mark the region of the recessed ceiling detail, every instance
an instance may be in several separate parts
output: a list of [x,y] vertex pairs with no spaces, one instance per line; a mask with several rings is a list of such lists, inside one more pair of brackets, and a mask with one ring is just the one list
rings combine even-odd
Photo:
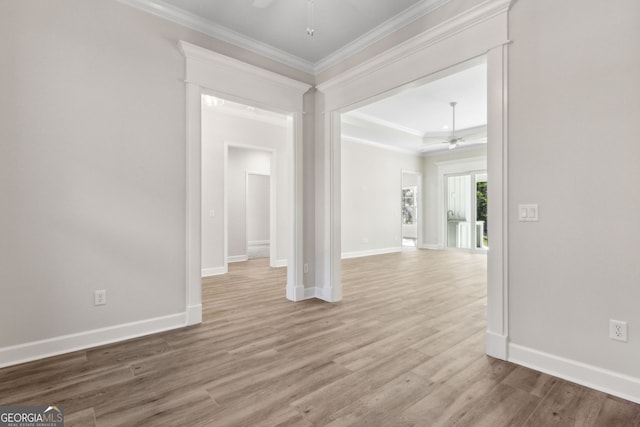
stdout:
[[446,150],[450,147],[439,142],[447,142],[451,136],[452,118],[451,102],[456,101],[456,135],[466,140],[463,145],[468,146],[486,143],[487,105],[487,76],[486,63],[482,62],[423,85],[404,89],[396,94],[343,114],[343,135],[356,140],[368,139],[372,142],[419,153]]

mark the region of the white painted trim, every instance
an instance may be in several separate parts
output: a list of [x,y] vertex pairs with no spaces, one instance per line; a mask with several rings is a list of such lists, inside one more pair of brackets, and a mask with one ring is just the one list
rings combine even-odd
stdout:
[[[288,120],[292,127],[291,138],[293,171],[290,184],[293,197],[293,209],[302,212],[302,128],[303,96],[310,89],[309,85],[245,63],[179,40],[178,47],[185,57],[186,107],[187,164],[186,215],[187,242],[185,254],[187,267],[186,286],[187,306],[197,307],[201,302],[201,196],[201,135],[202,95],[212,93],[219,97],[273,111],[292,115],[292,120]],[[291,231],[286,295],[292,294],[295,287],[302,283],[302,215],[293,215],[291,222]]]
[[[508,321],[509,317],[509,274],[508,247],[509,241],[508,230],[509,218],[508,185],[508,166],[509,162],[508,145],[508,45],[492,48],[487,54],[488,86],[488,121],[487,134],[490,142],[487,146],[487,169],[491,183],[489,187],[488,216],[488,226],[491,234],[487,265],[487,330],[495,335],[509,337]],[[499,358],[503,353],[488,354]]]
[[371,146],[377,148],[385,150],[414,156],[419,157],[421,153],[419,152],[381,143],[359,138],[348,136],[342,136],[342,141],[348,141],[354,143]]
[[248,255],[239,255],[235,256],[229,256],[227,257],[227,261],[228,263],[232,263],[248,261]]
[[[229,270],[225,267],[217,267],[215,268],[210,268],[202,269],[201,276],[202,278],[215,276],[227,274]],[[201,307],[201,303],[200,305],[196,305]]]
[[386,248],[366,250],[361,251],[343,252],[341,258],[343,259],[347,259],[363,257],[370,256],[386,254],[402,252],[402,247],[392,247],[390,248]]
[[487,62],[488,86],[488,135],[496,149],[488,150],[489,171],[492,175],[492,188],[498,188],[489,199],[494,218],[492,229],[499,228],[499,246],[496,252],[492,249],[488,255],[488,270],[500,273],[488,275],[488,330],[491,334],[507,336],[508,306],[508,293],[506,255],[508,207],[506,187],[507,171],[507,130],[506,97],[507,78],[508,10],[512,0],[488,0],[355,67],[317,86],[318,92],[316,107],[316,217],[318,221],[316,225],[316,283],[326,301],[339,301],[342,290],[340,274],[341,232],[340,188],[341,184],[340,145],[341,124],[340,114],[384,97],[399,88],[418,85],[438,77],[444,72],[484,57]]
[[122,3],[223,41],[255,53],[275,60],[299,70],[310,74],[319,73],[343,61],[405,26],[427,14],[451,0],[422,0],[322,59],[316,62],[310,61],[258,40],[252,38],[160,0],[117,0]]
[[[407,127],[394,122],[382,119],[379,117],[368,114],[358,110],[349,112],[346,118],[354,118],[368,124],[390,129],[403,133],[418,137],[422,139],[425,137],[424,133],[418,130]],[[345,119],[343,116],[343,120]]]
[[287,267],[288,265],[288,260],[286,259],[282,259],[280,260],[276,260],[272,266],[274,268],[278,268]]
[[116,0],[122,3],[141,10],[183,26],[247,50],[256,54],[270,58],[304,72],[313,73],[315,68],[313,63],[263,42],[248,37],[204,18],[158,0]]
[[[368,74],[373,70],[380,70],[393,63],[400,62],[421,50],[437,44],[446,39],[454,36],[470,28],[501,15],[505,17],[512,0],[488,0],[414,37],[354,67],[335,77],[317,85],[317,89],[322,92],[328,92],[335,88],[358,81],[364,74]],[[491,48],[507,43],[506,37],[501,41],[497,41]]]
[[256,241],[248,241],[248,245],[251,246],[264,245],[268,245],[270,244],[270,240],[260,240]]
[[597,390],[635,402],[640,404],[640,379],[570,359],[550,354],[512,343],[508,347],[508,361],[539,371]]
[[314,64],[314,70],[316,74],[320,73],[349,58],[368,47],[390,35],[396,31],[424,16],[441,6],[449,2],[451,0],[422,0],[410,7],[349,43]]
[[303,286],[296,287],[293,295],[289,295],[288,298],[289,300],[297,302],[309,299],[316,298],[316,288],[311,287],[307,288]]
[[504,335],[499,335],[488,330],[486,334],[485,350],[487,355],[503,360],[507,360],[508,352],[508,337]]
[[339,299],[335,299],[335,295],[333,294],[331,289],[324,288],[320,287],[313,288],[314,290],[314,297],[321,300],[328,302],[337,302],[341,300]]
[[188,306],[186,314],[186,325],[192,325],[202,323],[202,305],[200,304],[195,306]]
[[[186,221],[185,226],[186,230],[185,260],[186,264],[185,287],[186,311],[191,307],[201,307],[202,296],[201,287],[201,279],[203,275],[201,262],[202,216],[201,208],[202,204],[201,181],[201,146],[200,142],[201,134],[201,90],[197,85],[186,83],[186,90],[186,186]],[[191,315],[187,320],[192,321],[203,316]],[[222,267],[226,274],[226,263]]]
[[63,354],[95,347],[183,327],[188,324],[186,312],[177,314],[149,319],[103,328],[86,331],[8,347],[0,348],[0,368]]
[[442,245],[434,244],[423,244],[419,246],[419,249],[432,250],[444,250],[444,248]]
[[[178,46],[183,55],[188,58],[185,81],[191,83],[198,82],[207,83],[202,85],[214,90],[219,85],[213,80],[217,77],[229,77],[221,72],[229,72],[232,79],[237,81],[235,90],[241,89],[246,95],[243,99],[262,99],[265,90],[255,94],[251,93],[262,85],[267,84],[274,87],[278,91],[284,90],[288,92],[282,95],[288,96],[292,93],[304,94],[311,86],[310,85],[227,56],[184,41],[179,41]],[[283,97],[279,96],[279,100],[267,98],[257,104],[249,104],[259,107],[273,105],[272,102],[284,101]],[[291,108],[282,106],[284,108],[269,111],[291,113]],[[229,93],[222,87],[222,93]],[[209,70],[214,71],[213,74],[207,74]],[[265,92],[272,92],[271,89]],[[276,96],[277,92],[272,94]]]

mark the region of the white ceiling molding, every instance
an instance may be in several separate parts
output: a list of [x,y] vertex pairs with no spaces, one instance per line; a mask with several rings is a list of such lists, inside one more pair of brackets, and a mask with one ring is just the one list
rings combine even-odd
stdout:
[[314,70],[316,74],[320,73],[343,61],[393,33],[447,3],[452,0],[422,0],[390,19],[346,45],[314,64]]
[[381,69],[386,64],[397,62],[414,53],[416,49],[424,49],[436,44],[445,39],[452,37],[468,28],[472,27],[505,13],[509,8],[512,0],[488,0],[468,10],[404,42],[397,45],[392,49],[386,51],[353,67],[333,78],[321,83],[316,86],[319,91],[326,93],[337,87],[343,87],[358,80],[365,74],[371,74],[371,70]]
[[400,153],[419,157],[422,156],[422,153],[416,151],[394,146],[387,144],[376,142],[366,139],[350,136],[343,136],[341,140],[360,144],[372,146],[377,148]]
[[159,0],[115,0],[119,2],[213,37],[255,53],[275,60],[304,72],[315,75],[334,66],[405,26],[447,3],[452,0],[423,0],[417,3],[319,61],[315,64],[263,42],[254,39],[194,14]]
[[352,111],[345,114],[347,116],[354,117],[367,122],[388,128],[390,128],[401,132],[420,137],[424,136],[422,132],[418,130],[406,127],[393,122],[382,119],[356,110],[357,111]]
[[196,15],[158,0],[116,0],[116,1],[141,10],[183,26],[205,34],[215,38],[242,48],[252,52],[275,60],[299,70],[310,74],[314,74],[315,70],[314,64],[310,62],[265,43],[253,39]]
[[[307,84],[201,47],[184,41],[178,41],[178,47],[187,60],[185,82],[190,83],[196,83],[205,88],[216,90],[216,95],[233,101],[274,111],[279,110],[284,113],[302,111],[302,95],[312,87]],[[251,99],[253,102],[244,102]]]

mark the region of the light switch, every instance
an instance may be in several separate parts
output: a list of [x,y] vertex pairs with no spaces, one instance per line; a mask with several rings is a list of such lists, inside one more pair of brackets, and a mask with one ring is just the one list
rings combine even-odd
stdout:
[[519,216],[519,221],[526,222],[533,222],[538,221],[538,204],[522,204],[518,206]]

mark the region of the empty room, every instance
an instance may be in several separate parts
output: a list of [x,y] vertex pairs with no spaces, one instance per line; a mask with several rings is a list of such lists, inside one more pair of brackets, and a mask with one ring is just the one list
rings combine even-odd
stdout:
[[65,426],[285,426],[365,425],[370,426],[640,426],[640,265],[637,261],[640,160],[640,5],[639,1],[555,0],[0,0],[0,94],[0,426],[39,420]]

